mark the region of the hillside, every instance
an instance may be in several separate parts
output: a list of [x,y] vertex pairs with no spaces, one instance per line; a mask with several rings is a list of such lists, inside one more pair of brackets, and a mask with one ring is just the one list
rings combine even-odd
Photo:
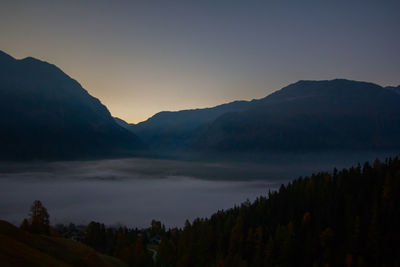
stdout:
[[18,60],[0,51],[0,123],[1,127],[0,138],[0,159],[59,159],[105,157],[131,154],[144,148],[142,143],[137,136],[116,124],[107,108],[97,99],[93,97],[77,82],[68,76],[55,66],[33,58]]
[[222,153],[226,155],[232,152],[248,153],[264,153],[270,151],[298,151],[333,150],[390,150],[400,148],[400,100],[399,87],[384,87],[371,83],[340,79],[322,81],[300,81],[285,87],[259,100],[234,102],[207,109],[185,110],[174,112],[160,112],[149,119],[136,125],[127,123],[117,118],[115,120],[123,127],[135,133],[150,147],[157,153],[172,153],[176,151],[192,152],[209,155],[215,153]]
[[[121,228],[115,231],[100,223],[92,222],[86,227],[84,242],[97,250],[116,256],[133,266],[191,266],[246,266],[250,267],[271,266],[400,266],[400,232],[398,228],[400,221],[400,158],[387,158],[384,162],[378,160],[338,171],[316,173],[306,177],[300,177],[272,192],[267,192],[252,202],[248,201],[226,210],[220,210],[206,218],[198,218],[190,222],[186,220],[183,228],[165,229],[161,222],[153,220],[149,229],[137,229]],[[149,251],[145,252],[145,248],[157,251],[154,262],[149,259]],[[154,238],[162,242],[153,242]]]
[[210,108],[198,109],[175,111],[176,112],[166,111],[160,112],[143,122],[136,124],[129,124],[118,118],[114,119],[122,126],[136,134],[147,144],[152,148],[159,151],[174,150],[184,149],[191,145],[207,128],[209,123],[212,123],[215,119],[224,114],[232,112],[239,112],[247,109],[257,101],[253,100],[254,101],[237,101]]
[[195,219],[192,223],[187,221],[183,230],[173,229],[166,232],[158,249],[158,266],[364,266],[400,266],[400,232],[398,228],[400,224],[400,160],[395,158],[381,162],[376,160],[372,165],[368,163],[340,171],[335,170],[331,173],[320,173],[307,177],[297,179],[287,185],[282,185],[278,192],[270,192],[267,197],[261,197],[251,203],[247,201],[241,205],[225,211],[219,211],[208,218]]
[[56,237],[33,234],[23,231],[9,223],[4,221],[0,221],[0,265],[3,266],[126,266],[122,262],[115,258],[97,253],[91,248],[81,243],[60,237]]
[[214,121],[194,144],[194,149],[214,151],[263,151],[274,150],[299,151],[330,149],[389,149],[400,148],[400,96],[396,92],[371,83],[337,79],[328,81],[300,81],[275,92],[244,111],[222,115]]
[[399,94],[400,94],[400,85],[396,87],[394,86],[389,86],[385,87],[385,88],[393,91]]

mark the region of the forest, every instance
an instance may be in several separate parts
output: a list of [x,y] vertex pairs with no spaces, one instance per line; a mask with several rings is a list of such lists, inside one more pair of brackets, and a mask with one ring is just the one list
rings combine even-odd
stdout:
[[[192,222],[186,221],[183,228],[166,229],[161,222],[153,220],[150,227],[146,229],[130,229],[126,227],[113,228],[97,222],[92,222],[82,229],[74,225],[58,225],[49,231],[54,234],[60,234],[84,243],[99,252],[118,258],[130,266],[400,266],[400,228],[400,161],[397,157],[387,159],[383,162],[376,160],[371,164],[367,163],[346,169],[314,174],[309,177],[300,177],[286,185],[282,185],[278,191],[268,192],[267,196],[259,197],[253,202],[247,201],[228,210],[221,210],[207,218],[198,218]],[[39,228],[37,218],[31,227],[26,219],[21,227],[25,230],[48,233],[48,228]],[[44,224],[48,226],[48,216],[45,211]],[[31,210],[38,213],[38,208],[34,205]]]

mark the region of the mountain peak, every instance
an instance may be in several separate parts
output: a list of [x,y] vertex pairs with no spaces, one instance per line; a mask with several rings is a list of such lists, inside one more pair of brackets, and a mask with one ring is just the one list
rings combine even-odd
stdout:
[[314,94],[331,94],[338,95],[346,93],[361,94],[367,94],[382,89],[381,86],[373,83],[367,82],[350,80],[346,79],[333,79],[331,80],[301,80],[297,82],[291,84],[285,87],[266,97],[265,99],[270,99],[282,95],[292,97],[293,95]]
[[326,80],[300,80],[297,82],[293,83],[286,87],[300,85],[306,86],[313,85],[324,85],[322,84],[331,85],[353,85],[357,84],[362,85],[370,85],[379,86],[373,83],[361,81],[351,80],[343,78],[334,78],[336,79]]
[[27,57],[26,57],[22,59],[22,61],[29,62],[40,62],[44,63],[44,61],[42,61],[33,57],[29,57],[31,56]]
[[19,60],[15,60],[3,52],[0,55],[0,110],[3,115],[0,119],[2,130],[0,134],[0,159],[58,159],[94,157],[106,157],[110,155],[127,155],[145,147],[136,135],[117,125],[112,118],[107,108],[96,98],[92,96],[76,82],[55,65],[30,57]]

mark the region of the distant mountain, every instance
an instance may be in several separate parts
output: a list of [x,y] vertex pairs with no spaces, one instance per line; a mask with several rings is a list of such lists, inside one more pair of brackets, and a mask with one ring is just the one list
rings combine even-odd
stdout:
[[240,112],[225,114],[216,119],[193,145],[193,149],[216,151],[248,151],[338,149],[385,149],[400,148],[400,95],[393,90],[370,83],[337,79],[328,81],[300,81],[290,85],[272,94],[253,105],[247,110]]
[[158,151],[173,151],[186,148],[188,147],[207,130],[209,124],[213,122],[217,118],[223,114],[242,111],[247,109],[251,106],[255,104],[257,100],[251,101],[237,101],[210,108],[186,110],[171,112],[165,111],[156,114],[147,120],[137,124],[128,124],[124,121],[118,118],[115,118],[118,124],[130,130],[136,134],[147,144],[152,148]]
[[156,151],[170,153],[177,150],[185,151],[210,152],[260,152],[273,150],[286,151],[300,151],[331,149],[389,149],[400,148],[400,87],[384,87],[371,83],[340,79],[326,81],[300,81],[283,88],[262,99],[250,101],[237,101],[212,108],[158,113],[146,121],[135,125],[116,118],[119,124],[135,133],[146,143]]
[[145,148],[137,136],[121,127],[114,121],[106,107],[97,99],[88,94],[79,83],[72,79],[55,66],[51,64],[29,57],[18,61],[0,50],[0,159],[48,159],[98,157],[103,157],[132,154],[132,152]]

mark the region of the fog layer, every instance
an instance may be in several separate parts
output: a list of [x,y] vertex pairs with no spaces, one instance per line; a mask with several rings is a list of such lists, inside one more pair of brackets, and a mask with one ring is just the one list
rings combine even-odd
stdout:
[[207,217],[218,210],[230,208],[247,200],[252,200],[261,195],[267,195],[269,190],[276,190],[280,185],[298,177],[321,171],[331,171],[333,167],[342,168],[366,161],[396,154],[392,153],[367,153],[361,154],[343,153],[339,155],[328,154],[276,155],[267,160],[254,163],[248,162],[205,162],[162,160],[136,158],[112,160],[61,162],[0,163],[0,218],[18,225],[28,214],[30,205],[36,199],[40,199],[49,210],[51,223],[69,223],[86,224],[93,220],[105,223],[109,225],[121,224],[139,228],[149,226],[152,219],[161,220],[167,227],[182,226],[186,219],[192,220],[197,217]]

